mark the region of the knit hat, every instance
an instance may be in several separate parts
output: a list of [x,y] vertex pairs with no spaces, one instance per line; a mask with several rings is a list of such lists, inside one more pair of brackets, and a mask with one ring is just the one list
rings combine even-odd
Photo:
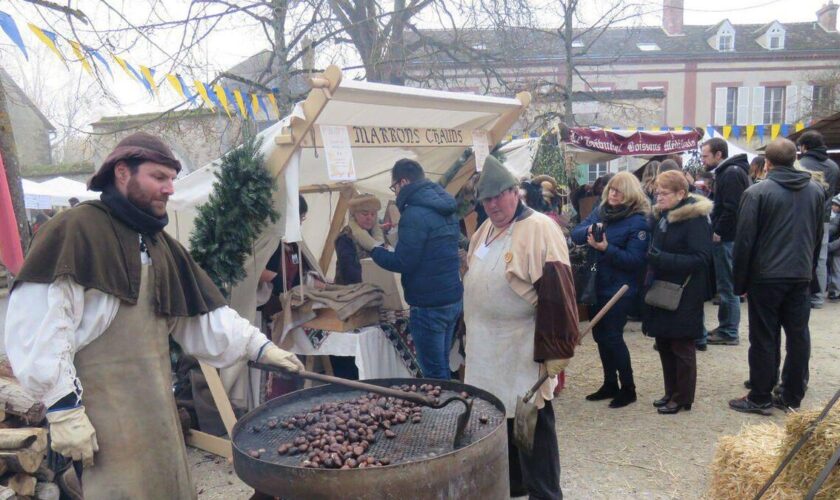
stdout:
[[493,156],[488,156],[485,161],[483,168],[476,186],[477,199],[483,200],[497,196],[504,191],[519,184],[516,178]]
[[351,215],[360,211],[379,211],[381,208],[381,201],[373,195],[374,194],[359,194],[353,197],[349,202],[349,210]]
[[118,143],[102,164],[97,172],[88,182],[88,189],[94,191],[102,191],[104,187],[112,183],[114,178],[114,168],[118,162],[133,159],[157,163],[170,167],[180,173],[181,163],[176,159],[171,150],[162,140],[150,134],[143,132],[138,132],[128,136]]

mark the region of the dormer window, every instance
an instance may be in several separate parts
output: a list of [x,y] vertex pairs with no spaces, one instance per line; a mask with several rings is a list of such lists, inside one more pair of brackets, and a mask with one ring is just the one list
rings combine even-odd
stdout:
[[721,33],[718,37],[718,42],[717,47],[719,51],[724,52],[734,51],[734,35],[730,33]]
[[759,45],[768,50],[783,50],[785,47],[785,38],[786,30],[778,21],[774,21],[764,26],[755,32],[757,36],[755,40]]

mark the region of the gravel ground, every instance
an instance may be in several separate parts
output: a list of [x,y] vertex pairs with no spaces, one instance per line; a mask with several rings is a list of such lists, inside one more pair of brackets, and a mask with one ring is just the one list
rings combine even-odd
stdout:
[[[639,499],[686,499],[703,498],[709,482],[709,469],[718,436],[736,434],[743,425],[769,420],[781,423],[785,415],[777,409],[771,417],[741,414],[728,409],[727,400],[744,395],[743,381],[748,378],[747,351],[746,304],[742,305],[741,346],[710,346],[707,352],[698,352],[698,383],[696,399],[692,411],[670,416],[658,415],[650,403],[662,395],[661,369],[658,354],[652,348],[653,340],[640,335],[640,323],[629,323],[624,333],[632,355],[639,402],[615,411],[607,407],[607,402],[589,402],[584,400],[585,395],[597,389],[602,381],[600,364],[594,342],[587,337],[567,372],[567,388],[555,402],[562,469],[561,480],[565,498],[574,499],[630,498]],[[840,326],[837,322],[840,304],[830,302],[822,309],[812,311],[811,323],[812,339],[811,378],[808,394],[802,404],[803,409],[819,408],[832,396],[840,379]],[[252,491],[233,474],[231,465],[224,460],[194,449],[189,449],[189,456],[200,499],[248,499]],[[716,326],[716,307],[707,304],[706,316],[708,328]]]

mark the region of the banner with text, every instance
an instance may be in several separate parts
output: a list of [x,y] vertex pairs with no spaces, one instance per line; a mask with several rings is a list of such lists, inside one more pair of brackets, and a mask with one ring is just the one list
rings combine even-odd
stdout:
[[637,131],[627,136],[608,130],[578,127],[569,129],[569,143],[590,150],[607,153],[619,156],[647,156],[671,154],[696,149],[702,136],[697,130],[664,132],[649,132]]

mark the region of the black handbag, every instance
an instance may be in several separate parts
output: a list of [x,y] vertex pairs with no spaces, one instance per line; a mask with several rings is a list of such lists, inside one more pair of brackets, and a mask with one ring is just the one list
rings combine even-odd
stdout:
[[596,285],[598,268],[597,267],[597,255],[590,247],[584,260],[575,270],[575,277],[576,299],[578,304],[592,306],[596,304],[597,300],[597,289]]

